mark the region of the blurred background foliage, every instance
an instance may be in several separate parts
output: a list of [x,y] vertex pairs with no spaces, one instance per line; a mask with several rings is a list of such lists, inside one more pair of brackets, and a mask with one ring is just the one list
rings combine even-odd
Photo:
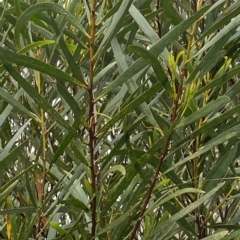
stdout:
[[154,239],[158,240],[177,239],[221,239],[225,240],[240,239],[239,183],[240,123],[239,117],[240,67],[239,61],[240,43],[240,2],[236,0],[62,0],[49,1],[37,0],[1,0],[0,5],[0,132],[0,238],[9,240],[46,239],[84,240],[93,239],[130,239]]

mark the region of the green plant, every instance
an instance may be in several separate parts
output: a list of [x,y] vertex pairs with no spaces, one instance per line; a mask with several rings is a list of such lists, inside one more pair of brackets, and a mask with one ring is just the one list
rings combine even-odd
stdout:
[[56,1],[52,2],[7,0],[0,3],[1,16],[0,25],[1,29],[0,66],[1,77],[0,90],[0,137],[1,142],[0,163],[1,184],[0,189],[1,212],[0,233],[1,239],[105,239],[165,239],[237,239],[240,234],[239,221],[239,118],[239,72],[239,41],[240,5],[239,1],[221,0],[217,1],[123,0]]

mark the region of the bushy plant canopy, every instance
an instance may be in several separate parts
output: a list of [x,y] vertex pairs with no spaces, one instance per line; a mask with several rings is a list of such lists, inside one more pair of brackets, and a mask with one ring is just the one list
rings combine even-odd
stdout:
[[40,239],[85,240],[93,239],[104,240],[143,239],[164,240],[185,239],[226,240],[239,239],[240,234],[239,219],[240,215],[239,206],[240,100],[240,63],[240,1],[236,0],[105,0],[37,1],[1,0],[0,5],[0,154],[0,239],[17,240]]

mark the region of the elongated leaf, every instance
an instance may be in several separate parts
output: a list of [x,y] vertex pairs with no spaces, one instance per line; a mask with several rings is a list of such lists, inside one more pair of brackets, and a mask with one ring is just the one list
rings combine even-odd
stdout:
[[97,233],[97,235],[100,235],[114,228],[118,227],[120,223],[124,222],[131,214],[138,205],[140,203],[136,203],[136,204],[123,214],[119,217],[114,220],[108,225]]
[[[238,15],[239,13],[240,6],[239,2],[236,2],[236,7],[230,12],[225,15],[217,21],[216,22],[214,25],[203,34],[201,36],[198,40],[199,41],[203,39],[207,36],[211,35],[211,33],[215,31],[221,27],[225,25],[231,21],[231,19]],[[218,1],[210,8],[209,9],[205,14],[208,14],[211,10],[211,9],[215,8],[218,4],[219,2],[220,4],[224,1],[223,0],[219,0],[221,1]]]
[[129,46],[129,49],[141,57],[147,62],[151,65],[152,65],[158,81],[160,81],[162,86],[163,86],[170,95],[172,95],[173,92],[168,80],[168,78],[164,70],[159,61],[151,52],[141,47],[135,46]]
[[70,13],[58,4],[54,3],[39,3],[34,5],[33,5],[24,11],[19,18],[16,24],[15,31],[15,40],[18,47],[20,46],[20,36],[21,30],[24,25],[24,23],[30,19],[32,15],[36,14],[38,12],[47,11],[51,11],[56,12],[56,13],[65,15],[68,21],[81,31],[84,35],[88,36],[88,35],[84,28]]
[[222,133],[215,138],[211,140],[206,144],[198,150],[198,151],[187,157],[182,160],[181,160],[172,167],[168,169],[165,173],[169,172],[181,165],[189,161],[190,160],[195,158],[212,149],[220,144],[225,142],[231,139],[231,138],[238,137],[240,134],[240,125],[236,125],[238,126],[233,127]]
[[43,72],[50,75],[51,76],[58,78],[62,80],[68,81],[81,87],[86,88],[86,86],[81,83],[81,82],[67,74],[56,68],[52,66],[34,58],[27,56],[15,53],[6,49],[0,47],[0,59],[4,62],[14,63],[23,66],[34,69],[38,71]]
[[240,105],[239,105],[222,114],[221,117],[217,117],[210,121],[205,124],[191,133],[191,134],[182,140],[177,142],[173,145],[177,147],[180,146],[191,139],[192,139],[197,136],[203,133],[208,130],[213,128],[219,124],[225,121],[235,114],[239,112],[240,110]]
[[173,5],[173,1],[172,0],[168,1],[170,0],[161,0],[161,6],[164,8],[163,13],[164,18],[165,18],[175,25],[177,25],[181,23],[181,18],[179,14],[176,10]]
[[219,158],[217,162],[211,170],[207,175],[203,184],[205,185],[204,189],[207,191],[208,191],[214,188],[217,183],[218,183],[219,179],[222,179],[225,175],[227,172],[230,165],[235,159],[237,152],[239,149],[238,145],[236,145],[236,146],[226,153],[226,154]]
[[[51,165],[55,163],[56,163],[56,162],[66,149],[67,146],[73,138],[75,136],[74,133],[70,132],[69,132],[60,144],[58,149],[55,153],[53,159],[51,161]],[[78,153],[78,157],[82,163],[83,162],[85,165],[89,165],[88,164],[84,156],[83,157],[81,153]],[[72,128],[77,129],[79,126],[79,122],[77,119],[73,124]]]
[[5,200],[11,193],[13,189],[16,185],[18,183],[16,180],[15,182],[11,184],[8,188],[3,191],[0,191],[0,203],[2,206],[2,204]]
[[217,111],[222,108],[224,104],[228,103],[230,100],[230,98],[226,96],[223,96],[214,101],[212,101],[206,105],[201,108],[197,111],[185,118],[178,124],[176,128],[179,128],[187,125],[193,122],[194,122],[199,119],[206,116],[211,113],[215,111]]
[[39,106],[45,110],[49,115],[64,127],[75,135],[78,136],[78,133],[64,120],[63,119],[53,107],[39,94],[38,94],[36,90],[32,88],[30,84],[11,66],[9,65],[5,65],[5,67],[15,80],[18,81],[22,88],[37,102]]
[[45,41],[40,41],[32,43],[18,51],[19,54],[22,54],[28,52],[28,51],[33,49],[37,47],[40,47],[46,45],[52,44],[56,41],[52,40],[43,40]]
[[209,200],[220,188],[224,186],[224,183],[222,183],[220,184],[212,190],[201,197],[198,200],[191,204],[187,207],[181,210],[176,214],[172,216],[161,224],[160,224],[152,231],[151,236],[152,237],[160,236],[159,237],[159,239],[164,239],[165,235],[164,236],[164,232],[167,232],[170,227],[171,229],[172,224],[174,223],[190,212],[195,209],[202,204],[207,200]]
[[222,51],[222,46],[226,43],[231,36],[231,31],[230,34],[226,34],[224,35],[219,39],[217,41],[205,56],[199,64],[194,70],[187,80],[186,84],[187,83],[191,83],[199,72],[200,72],[199,78],[201,79],[207,72],[213,68],[213,67],[226,53],[223,49]]
[[23,132],[24,130],[27,126],[31,120],[30,118],[29,120],[24,123],[23,126],[21,126],[12,138],[8,143],[3,150],[0,155],[0,160],[4,159],[9,153],[10,150],[14,145],[17,140]]
[[237,240],[237,237],[239,237],[240,231],[240,230],[236,230],[238,231],[235,231],[226,236],[221,239],[224,240],[232,240],[236,238],[236,240]]
[[[65,230],[56,223],[54,222],[50,222],[50,226],[56,230],[59,234],[61,236],[67,233],[67,231]],[[73,238],[69,236],[69,237],[66,238],[66,240],[73,240]]]
[[84,84],[84,82],[81,71],[80,70],[76,63],[74,58],[70,52],[62,36],[61,37],[61,33],[63,30],[62,28],[60,33],[60,31],[59,27],[62,27],[63,29],[65,26],[65,17],[61,22],[58,27],[54,20],[52,20],[52,25],[55,31],[55,32],[59,39],[59,43],[66,59],[68,62],[69,66],[72,71],[74,77],[78,79],[80,82]]
[[108,121],[106,125],[97,132],[97,135],[106,131],[116,122],[119,120],[128,113],[144,102],[148,100],[150,98],[159,90],[160,84],[159,82],[152,87],[137,98],[124,108],[118,113],[110,120]]
[[225,237],[228,233],[228,231],[221,231],[219,232],[214,234],[210,236],[203,238],[203,240],[219,240],[224,239],[224,235]]
[[[21,207],[23,208],[18,208],[10,209],[0,210],[0,215],[4,215],[17,214],[23,214],[21,213],[29,214],[33,214],[37,212],[38,210],[37,208],[33,207]],[[61,206],[59,210],[57,211],[59,212],[68,213],[70,210],[71,209],[67,206]],[[46,211],[48,210],[48,207],[44,207],[43,210]]]
[[239,16],[237,17],[221,30],[212,40],[205,45],[204,46],[201,50],[197,52],[196,56],[203,53],[205,51],[209,48],[214,45],[221,39],[227,35],[229,39],[230,38],[234,29],[234,32],[239,25],[240,23],[240,16]]
[[[193,16],[184,21],[177,26],[171,31],[164,36],[149,50],[154,56],[158,56],[164,49],[165,46],[170,42],[175,40],[178,36],[192,25],[198,18],[202,16],[202,14],[210,7],[205,7],[199,11]],[[106,88],[101,94],[98,98],[99,99],[109,92],[110,92],[118,86],[122,84],[124,82],[131,78],[147,66],[147,62],[143,59],[141,58],[135,62],[125,71]]]
[[[135,76],[131,78],[126,82],[126,87],[124,84],[123,86],[119,92],[112,100],[107,106],[104,112],[104,113],[107,112],[108,114],[107,110],[117,106],[116,104],[121,104],[121,102],[128,90],[132,93],[133,93],[139,89],[138,84],[137,86],[136,81],[139,77]],[[128,67],[127,63],[123,54],[121,50],[121,48],[116,38],[113,38],[111,43],[115,58],[118,64],[118,66],[120,73],[125,71]],[[148,119],[151,124],[155,125],[157,124],[149,108],[146,103],[142,103],[140,106],[142,113],[146,115]],[[141,72],[140,70],[140,74],[141,76]]]
[[159,37],[155,31],[148,22],[142,15],[134,5],[131,5],[130,9],[129,7],[129,12],[137,23],[138,23],[139,27],[142,29],[145,34],[153,44],[156,43],[159,39]]
[[95,55],[97,56],[103,52],[108,46],[113,38],[119,30],[122,25],[124,18],[129,8],[133,2],[133,0],[123,0],[121,5],[117,12],[113,15],[110,26],[108,26],[107,31],[104,35],[104,37],[100,44],[97,51]]
[[[14,98],[8,93],[4,90],[5,89],[0,88],[0,97],[2,98],[10,104],[17,110],[22,113],[38,122],[42,122],[41,121],[35,114],[31,112],[27,109]],[[2,115],[4,114],[3,112],[0,116],[0,126],[2,125],[2,121],[6,118]]]
[[233,77],[237,75],[240,71],[240,67],[237,67],[235,68],[221,76],[214,79],[209,83],[204,86],[200,89],[199,90],[195,95],[196,96],[197,96],[206,91],[210,89],[213,89],[214,87],[219,88],[223,85]]
[[179,190],[162,199],[158,199],[152,206],[148,208],[146,212],[143,214],[146,215],[155,209],[159,206],[168,201],[170,201],[170,199],[171,199],[186,193],[205,193],[202,191],[197,189],[191,188],[185,188],[181,190]]
[[[6,154],[8,155],[3,154],[0,160],[0,172],[5,170],[11,163],[12,165],[12,162],[17,160],[17,157],[20,152],[21,152],[28,142],[28,140],[26,140],[26,141],[22,143],[22,144],[15,148],[9,153]],[[1,153],[2,154],[4,151]]]

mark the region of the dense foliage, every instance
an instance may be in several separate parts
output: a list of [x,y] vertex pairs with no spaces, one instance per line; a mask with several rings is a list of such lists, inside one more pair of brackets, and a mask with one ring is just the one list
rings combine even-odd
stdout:
[[166,240],[171,239],[221,239],[226,240],[239,239],[240,233],[239,219],[240,215],[239,181],[240,169],[238,165],[240,149],[240,102],[239,98],[240,86],[240,57],[240,0],[72,0],[40,1],[1,0],[0,5],[1,18],[0,23],[0,167],[0,238],[9,240],[46,239],[84,240],[93,239],[105,240],[142,239]]

